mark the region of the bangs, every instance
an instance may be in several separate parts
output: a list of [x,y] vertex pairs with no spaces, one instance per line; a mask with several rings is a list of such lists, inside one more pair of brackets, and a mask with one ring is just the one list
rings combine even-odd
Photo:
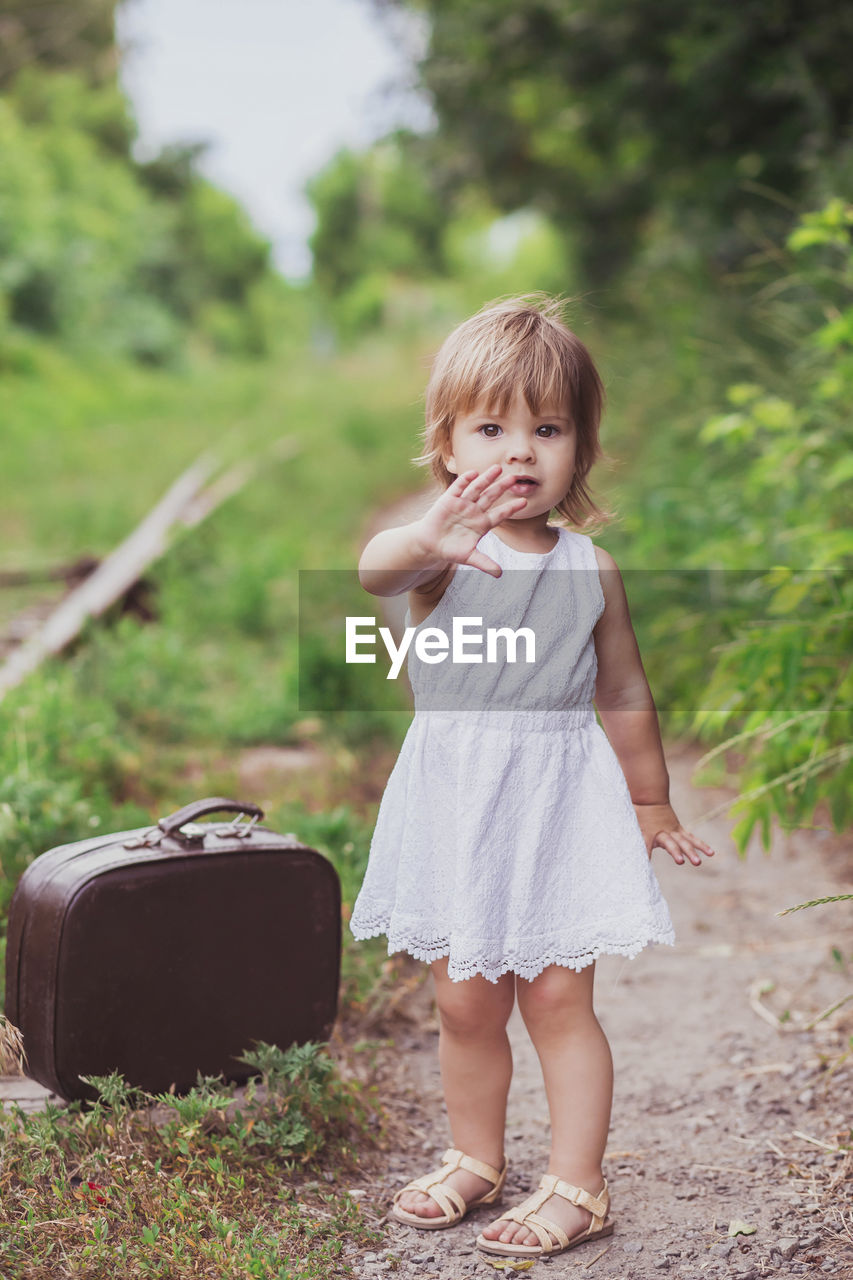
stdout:
[[581,392],[583,356],[589,356],[575,335],[537,308],[496,308],[474,317],[450,336],[439,354],[427,392],[427,413],[434,420],[470,412],[478,405],[497,413],[506,413],[516,393],[520,391],[532,413],[539,414],[545,409],[565,408],[574,417]]
[[531,412],[538,415],[546,409],[572,409],[576,384],[565,364],[546,341],[513,344],[506,352],[499,349],[485,354],[477,365],[473,359],[460,379],[459,396],[454,398],[459,410],[468,414],[480,403],[486,411],[503,414],[507,412],[517,392],[521,392]]

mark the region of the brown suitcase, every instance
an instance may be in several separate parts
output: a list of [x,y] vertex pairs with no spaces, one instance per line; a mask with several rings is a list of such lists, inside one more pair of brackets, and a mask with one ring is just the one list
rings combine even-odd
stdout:
[[[328,1039],[336,1017],[340,972],[341,938],[340,882],[334,866],[319,852],[257,824],[264,815],[259,807],[216,797],[189,804],[151,828],[116,833],[57,847],[36,858],[22,875],[11,901],[8,926],[5,1016],[22,1031],[28,1075],[66,1099],[95,1099],[98,1092],[79,1077],[120,1071],[130,1083],[153,1093],[192,1088],[199,1072],[244,1082],[254,1071],[237,1058],[260,1040],[280,1046]],[[229,822],[197,822],[200,817],[221,811],[236,814]]]

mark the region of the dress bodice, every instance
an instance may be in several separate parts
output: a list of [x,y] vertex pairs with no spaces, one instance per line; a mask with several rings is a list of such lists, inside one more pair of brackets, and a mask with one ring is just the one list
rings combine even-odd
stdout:
[[[502,577],[495,578],[469,565],[459,565],[441,600],[416,629],[407,659],[416,710],[540,713],[587,706],[593,699],[597,665],[592,631],[605,606],[592,542],[587,536],[561,527],[554,548],[544,553],[524,553],[505,544],[492,529],[481,540],[478,547],[502,567]],[[441,651],[440,634],[447,637],[451,648],[442,662],[419,655],[417,645],[419,636],[423,653],[431,641],[434,654]],[[464,633],[464,643],[453,652],[454,629]]]

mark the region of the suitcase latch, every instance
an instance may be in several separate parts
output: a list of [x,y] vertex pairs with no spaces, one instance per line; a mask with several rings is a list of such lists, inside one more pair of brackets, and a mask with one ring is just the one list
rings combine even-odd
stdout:
[[218,837],[224,839],[231,838],[244,839],[251,836],[254,828],[258,821],[258,815],[252,815],[248,817],[248,821],[240,821],[240,818],[246,818],[246,814],[240,814],[230,823],[216,827],[214,834]]
[[156,826],[145,831],[141,834],[130,838],[123,843],[123,847],[127,849],[144,848],[152,848],[158,846],[161,841],[163,833]]
[[[209,828],[197,823],[189,822],[172,832],[172,837],[178,840],[181,844],[202,846]],[[123,847],[128,849],[141,848],[156,848],[162,843],[164,832],[155,826],[137,836],[132,837],[124,842]]]
[[203,844],[209,827],[204,825],[192,822],[188,822],[184,824],[173,833],[181,842],[189,844]]

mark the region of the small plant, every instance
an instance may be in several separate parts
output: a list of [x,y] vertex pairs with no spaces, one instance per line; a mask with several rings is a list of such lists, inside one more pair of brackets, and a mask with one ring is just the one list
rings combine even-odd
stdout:
[[[836,902],[853,900],[853,894],[840,894],[808,901],[782,910],[776,914],[782,916],[801,910]],[[848,1003],[853,999],[853,990],[839,1000],[835,1002],[807,1024],[805,1030],[810,1030]],[[853,1035],[849,1039],[850,1047],[839,1056],[833,1063],[829,1071],[828,1076],[835,1072],[853,1053]],[[841,961],[841,954],[837,949],[833,949],[833,956],[837,964]]]
[[385,1125],[371,1086],[344,1080],[325,1047],[315,1042],[281,1049],[259,1041],[243,1059],[262,1073],[248,1082],[243,1101],[221,1077],[200,1077],[187,1095],[151,1095],[128,1084],[119,1073],[88,1079],[101,1095],[93,1105],[48,1106],[40,1113],[0,1107],[0,1198],[5,1226],[0,1236],[0,1274],[7,1280],[42,1280],[53,1275],[82,1274],[89,1280],[112,1280],[118,1274],[190,1279],[324,1280],[329,1274],[348,1275],[341,1254],[345,1238],[365,1247],[382,1242],[366,1203],[334,1187],[341,1174],[357,1177],[358,1151],[381,1140]]

